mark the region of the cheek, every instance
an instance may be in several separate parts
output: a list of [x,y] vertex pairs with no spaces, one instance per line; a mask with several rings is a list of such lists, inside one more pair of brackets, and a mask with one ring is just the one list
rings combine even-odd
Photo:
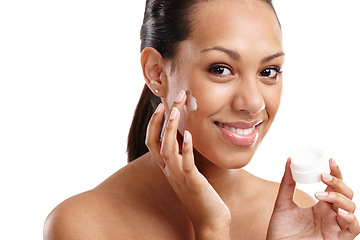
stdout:
[[266,108],[266,110],[269,116],[269,121],[272,122],[275,117],[279,107],[281,99],[282,91],[282,84],[280,81],[278,84],[264,90],[263,93],[263,97],[265,102]]
[[196,99],[196,103],[197,107],[196,111],[195,111],[189,113],[194,113],[194,116],[202,117],[207,119],[217,112],[224,108],[224,103],[226,102],[225,98],[227,97],[228,93],[224,87],[220,87],[213,83],[206,83],[199,86],[190,86],[190,90],[192,91],[192,96]]
[[232,89],[232,85],[223,83],[221,84],[208,81],[199,81],[192,85],[189,86],[192,92],[194,97],[196,98],[198,107],[198,111],[209,116],[219,111],[224,108],[226,104],[230,104],[229,103],[228,99],[230,95],[229,93]]
[[205,130],[212,126],[212,116],[223,109],[228,102],[227,98],[229,97],[229,90],[225,86],[220,87],[213,83],[206,81],[193,81],[188,85],[186,90],[190,90],[192,96],[196,101],[197,107],[195,111],[184,110],[179,124],[179,130],[182,134],[185,130],[189,130],[194,136],[199,135],[203,136]]
[[201,91],[194,91],[193,96],[196,100],[197,104],[197,111],[200,113],[209,115],[213,112],[218,108],[219,102],[218,100],[220,95],[218,92],[208,88],[202,86]]

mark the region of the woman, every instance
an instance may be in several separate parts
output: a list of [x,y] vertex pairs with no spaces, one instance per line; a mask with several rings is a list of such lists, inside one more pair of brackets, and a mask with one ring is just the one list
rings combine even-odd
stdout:
[[360,231],[359,223],[354,215],[355,205],[352,201],[353,192],[342,180],[341,173],[335,161],[330,160],[331,175],[323,173],[322,180],[328,187],[325,192],[317,193],[318,203],[301,191],[297,191],[289,169],[290,159],[286,163],[285,174],[280,184],[263,180],[241,169],[248,164],[272,123],[279,106],[282,87],[282,68],[284,57],[280,25],[270,0],[218,0],[206,1],[184,0],[148,0],[141,33],[142,47],[141,62],[146,84],[136,111],[129,135],[128,150],[130,163],[94,189],[64,201],[49,216],[45,224],[44,239],[237,239],[353,239]]

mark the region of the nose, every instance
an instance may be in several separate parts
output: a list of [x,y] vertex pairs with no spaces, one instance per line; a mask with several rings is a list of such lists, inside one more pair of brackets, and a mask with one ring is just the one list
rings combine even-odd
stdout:
[[234,110],[238,111],[242,111],[246,112],[251,115],[255,115],[262,111],[265,107],[265,102],[263,98],[262,92],[257,81],[251,80],[245,80],[241,81],[241,80],[236,83],[236,87],[234,87],[234,97],[232,102],[232,106]]

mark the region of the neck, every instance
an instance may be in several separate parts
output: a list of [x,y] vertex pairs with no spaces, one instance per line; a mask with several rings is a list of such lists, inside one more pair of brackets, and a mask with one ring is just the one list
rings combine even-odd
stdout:
[[[235,195],[237,204],[241,203],[239,197],[244,197],[244,200],[249,190],[249,179],[253,176],[242,169],[228,169],[222,168],[214,164],[210,161],[205,158],[198,152],[194,148],[194,154],[195,162],[196,166],[200,173],[204,176],[219,195],[227,204],[232,204]],[[155,159],[152,158],[149,152],[145,156],[148,160],[144,161],[152,166],[148,168],[154,168],[159,173],[155,175],[160,177],[159,181],[163,181],[163,174],[158,165]]]
[[195,161],[197,167],[200,173],[203,174],[212,186],[223,199],[224,200],[230,197],[235,193],[240,191],[244,193],[246,192],[247,180],[247,175],[248,175],[246,171],[242,169],[229,169],[221,168],[202,156],[201,154],[194,149],[194,153]]

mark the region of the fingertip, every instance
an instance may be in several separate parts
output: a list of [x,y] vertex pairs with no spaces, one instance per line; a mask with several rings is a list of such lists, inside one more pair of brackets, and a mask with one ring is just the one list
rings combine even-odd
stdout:
[[190,142],[192,137],[190,132],[186,130],[185,129],[184,136],[184,140],[183,138],[184,143],[189,143]]
[[159,103],[155,110],[150,119],[149,124],[150,125],[154,123],[159,123],[157,122],[162,121],[162,118],[165,111],[163,110],[165,109],[163,104],[161,103]]
[[329,194],[328,192],[317,192],[313,195],[315,195],[315,198],[319,200],[319,201],[324,200],[328,198]]
[[286,163],[286,168],[290,168],[291,161],[291,157],[288,157]]
[[181,90],[176,98],[174,102],[176,103],[180,103],[182,100],[183,102],[183,100],[186,96],[186,92],[183,90]]
[[190,154],[191,153],[192,155],[192,136],[190,132],[186,130],[184,132],[183,141],[183,145],[182,149],[183,155],[187,155],[186,156]]
[[177,119],[177,117],[180,113],[179,109],[175,107],[173,107],[171,112],[170,115],[169,119],[172,120],[174,120],[176,117]]
[[181,90],[178,95],[174,101],[173,107],[176,107],[181,113],[187,100],[187,95],[185,91],[183,90]]
[[164,105],[161,103],[159,103],[159,104],[155,110],[154,114],[158,114],[159,113],[164,109]]
[[330,168],[331,172],[341,173],[340,172],[340,170],[338,165],[334,159],[332,157],[330,160]]
[[343,209],[339,208],[338,209],[338,214],[342,215],[343,216],[348,216],[349,214],[349,212]]
[[330,158],[330,162],[331,166],[335,169],[338,168],[338,165],[336,161],[332,158]]
[[293,179],[292,173],[290,165],[291,165],[291,157],[289,157],[288,159],[287,157],[286,165],[285,169],[284,178],[286,178],[286,182],[289,183],[295,183],[295,181]]
[[351,213],[343,209],[339,208],[338,208],[337,212],[338,216],[339,217],[344,220],[347,224],[349,224],[354,221],[355,216]]
[[342,174],[338,165],[334,159],[332,158],[330,158],[329,162],[331,175],[341,180],[343,179],[342,176]]

